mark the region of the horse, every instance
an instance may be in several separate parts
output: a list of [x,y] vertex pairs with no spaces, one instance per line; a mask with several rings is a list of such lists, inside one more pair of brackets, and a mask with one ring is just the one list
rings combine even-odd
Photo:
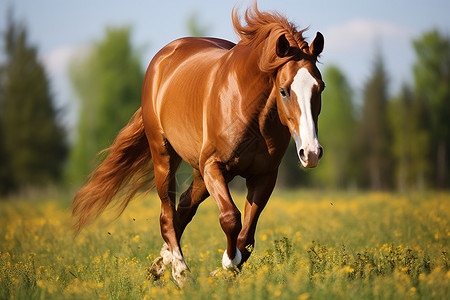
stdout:
[[[167,265],[172,265],[172,276],[181,287],[190,271],[184,259],[180,242],[181,236],[202,202],[211,195],[220,210],[219,221],[227,240],[227,246],[222,258],[222,268],[239,270],[250,256],[255,243],[255,233],[257,222],[275,186],[279,166],[292,136],[301,165],[307,168],[316,167],[323,154],[323,149],[318,140],[317,131],[318,118],[321,108],[321,94],[325,86],[316,64],[324,46],[324,37],[319,31],[309,46],[302,35],[306,29],[299,30],[280,13],[259,11],[256,2],[244,14],[245,24],[241,23],[236,6],[232,11],[232,22],[239,39],[237,45],[224,39],[187,37],[173,41],[161,49],[150,62],[144,78],[141,106],[117,136],[104,160],[91,174],[86,184],[78,191],[73,200],[74,229],[78,233],[83,226],[97,218],[112,201],[117,202],[121,213],[138,191],[155,187],[161,202],[160,227],[164,242],[160,255],[152,264],[150,272],[154,279],[161,278]],[[239,211],[231,197],[228,184],[236,175],[245,178],[248,192],[246,199],[243,222]],[[193,179],[188,189],[181,195],[177,206],[175,174],[182,160],[193,167]]]

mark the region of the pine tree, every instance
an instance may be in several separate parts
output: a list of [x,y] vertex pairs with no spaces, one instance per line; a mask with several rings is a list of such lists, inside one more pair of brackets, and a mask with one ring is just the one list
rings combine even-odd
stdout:
[[363,103],[361,119],[358,128],[358,152],[360,157],[362,174],[360,176],[363,185],[372,189],[384,189],[389,187],[391,183],[391,164],[392,164],[390,148],[390,134],[388,126],[387,109],[388,98],[387,93],[387,82],[388,82],[381,55],[378,55],[375,61],[373,72],[366,84],[363,93]]
[[6,193],[15,187],[38,186],[60,178],[67,151],[64,128],[58,123],[58,113],[54,108],[47,76],[43,64],[38,60],[37,49],[28,43],[26,30],[24,26],[17,24],[9,17],[6,31],[4,35],[4,49],[6,60],[1,67],[0,92],[0,115],[2,143],[3,148],[0,152],[4,152],[8,161],[3,165],[1,173],[9,172],[8,186],[0,189]]

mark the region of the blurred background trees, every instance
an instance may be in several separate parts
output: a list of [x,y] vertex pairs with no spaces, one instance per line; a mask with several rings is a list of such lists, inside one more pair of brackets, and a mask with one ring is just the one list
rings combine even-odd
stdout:
[[[389,78],[384,66],[384,57],[381,52],[375,54],[370,74],[360,92],[350,85],[345,74],[335,64],[321,67],[326,87],[322,97],[323,104],[319,124],[319,139],[325,150],[320,166],[313,170],[301,169],[295,150],[295,146],[292,142],[280,167],[279,186],[288,188],[303,187],[342,189],[395,189],[403,191],[431,188],[450,188],[450,38],[434,30],[425,33],[411,43],[417,57],[412,68],[413,82],[405,84],[397,95],[390,95]],[[29,43],[25,27],[9,18],[7,30],[2,33],[2,59],[0,63],[0,195],[28,187],[67,182],[72,185],[80,185],[97,163],[96,154],[110,145],[119,131],[139,107],[144,73],[140,52],[131,43],[132,27],[107,28],[100,39],[91,43],[90,47],[72,58],[69,75],[73,89],[79,101],[79,114],[74,140],[69,144],[67,140],[68,130],[62,126],[62,115],[55,107],[47,74],[37,55],[37,48]],[[209,30],[198,22],[198,16],[194,13],[187,17],[186,26],[189,35],[204,36]],[[190,184],[190,167],[184,164],[177,179],[181,185]],[[243,186],[242,182],[234,186]]]
[[409,86],[404,85],[399,95],[393,98],[389,104],[388,111],[388,115],[390,127],[392,134],[392,142],[391,149],[394,169],[393,170],[393,184],[399,191],[406,191],[412,189],[423,189],[425,186],[425,179],[429,170],[428,158],[429,148],[429,136],[427,131],[423,129],[425,115],[424,112],[424,106],[414,94]]
[[117,134],[127,123],[136,110],[140,107],[141,99],[141,92],[144,74],[141,64],[139,51],[131,45],[131,27],[123,28],[107,28],[102,39],[93,43],[87,53],[81,54],[73,58],[70,69],[70,78],[76,94],[80,100],[80,110],[76,138],[70,153],[68,173],[70,182],[77,184],[85,180],[86,176],[92,171],[96,164],[96,155],[103,149],[107,148],[114,140]]
[[318,126],[318,132],[321,144],[324,148],[324,156],[320,163],[320,167],[312,173],[315,180],[319,181],[321,185],[336,189],[345,189],[355,184],[355,171],[356,153],[354,152],[356,140],[355,141],[356,125],[356,113],[353,101],[353,94],[350,86],[344,74],[340,71],[338,67],[331,65],[326,68],[323,73],[323,79],[326,84],[326,88],[322,94],[323,104]]
[[390,150],[391,140],[391,133],[388,128],[387,115],[388,93],[388,79],[384,67],[381,53],[378,53],[375,60],[372,73],[365,85],[363,91],[363,101],[362,110],[357,133],[358,140],[357,145],[358,153],[357,158],[360,163],[359,176],[359,183],[362,187],[366,187],[372,189],[385,189],[389,187],[391,182],[391,173],[392,159]]
[[8,16],[7,30],[2,35],[3,51],[6,59],[0,67],[0,193],[5,194],[29,187],[43,186],[55,181],[60,181],[67,153],[66,130],[61,124],[60,114],[54,106],[48,78],[42,63],[38,60],[36,48],[29,43],[25,27]]
[[422,154],[427,156],[429,160],[431,170],[432,186],[439,188],[449,187],[450,149],[450,41],[448,36],[444,37],[438,31],[434,30],[426,33],[421,37],[413,42],[414,49],[416,53],[417,59],[414,65],[414,80],[416,97],[422,104],[424,123],[420,127],[429,134],[429,148]]

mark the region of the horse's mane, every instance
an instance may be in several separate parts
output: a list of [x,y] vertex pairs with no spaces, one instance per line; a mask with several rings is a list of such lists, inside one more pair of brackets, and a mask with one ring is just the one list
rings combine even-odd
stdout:
[[260,68],[262,71],[269,72],[273,71],[291,59],[297,51],[292,51],[291,54],[285,57],[278,57],[276,53],[276,44],[280,36],[284,35],[289,43],[291,48],[299,50],[308,47],[308,43],[304,40],[303,33],[306,29],[298,30],[294,24],[290,22],[283,16],[276,12],[262,12],[258,10],[256,0],[252,7],[248,8],[245,13],[244,18],[246,25],[242,25],[238,13],[238,8],[234,6],[232,14],[232,21],[234,28],[240,39],[239,44],[251,46],[256,48],[262,43],[266,42],[266,45],[262,51],[261,56]]

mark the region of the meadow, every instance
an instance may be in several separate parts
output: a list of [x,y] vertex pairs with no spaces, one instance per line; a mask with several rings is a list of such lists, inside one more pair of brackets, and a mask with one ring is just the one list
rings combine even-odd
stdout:
[[[222,254],[227,242],[218,222],[218,210],[211,197],[204,202],[182,239],[184,253],[192,274],[184,289],[179,289],[172,279],[169,272],[159,281],[154,282],[148,279],[147,269],[158,255],[162,244],[159,229],[159,200],[154,192],[138,196],[120,218],[110,222],[114,215],[113,209],[84,230],[75,239],[70,229],[70,193],[9,199],[0,202],[0,299],[274,299],[446,299],[450,293],[449,241],[450,237],[450,194],[434,192],[411,194],[301,191],[275,192],[261,217],[258,227],[254,252],[239,274],[220,270]],[[242,210],[245,195],[233,193],[236,203]],[[217,269],[218,273],[212,278],[210,272]]]

